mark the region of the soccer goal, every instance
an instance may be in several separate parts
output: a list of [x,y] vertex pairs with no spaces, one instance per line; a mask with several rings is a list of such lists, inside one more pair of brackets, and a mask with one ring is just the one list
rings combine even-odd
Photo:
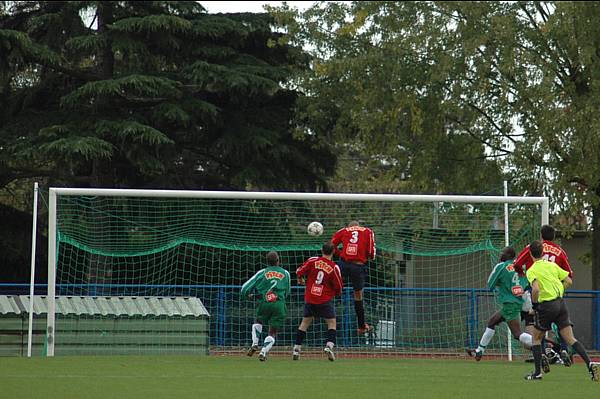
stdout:
[[[347,286],[336,302],[338,321],[338,349],[342,353],[364,356],[421,356],[462,354],[466,346],[475,346],[487,318],[495,309],[493,295],[485,289],[486,278],[507,241],[518,251],[533,239],[538,238],[541,225],[548,222],[548,199],[539,197],[289,193],[50,188],[49,193],[49,229],[47,355],[60,354],[64,335],[73,334],[75,324],[99,325],[98,334],[113,335],[105,315],[85,311],[67,316],[57,308],[57,297],[100,298],[197,298],[210,314],[207,339],[211,351],[241,353],[251,343],[250,332],[256,303],[239,296],[241,284],[264,266],[266,251],[278,250],[283,266],[292,273],[292,294],[288,304],[288,319],[278,336],[274,353],[289,353],[302,313],[304,287],[298,285],[293,272],[307,257],[319,254],[322,243],[353,219],[374,229],[377,248],[376,259],[370,263],[364,296],[367,322],[376,328],[370,335],[358,336],[351,287]],[[157,327],[156,334],[164,334],[169,339],[138,342],[138,353],[167,353],[180,342],[195,342],[196,324],[181,321]],[[317,322],[309,331],[304,346],[318,348],[323,346],[325,324]],[[487,353],[507,354],[506,332],[497,335]],[[152,326],[138,322],[127,334],[129,347]],[[86,353],[114,353],[120,346],[107,339],[107,345],[89,345]],[[317,220],[325,227],[323,236],[307,235],[307,224]]]

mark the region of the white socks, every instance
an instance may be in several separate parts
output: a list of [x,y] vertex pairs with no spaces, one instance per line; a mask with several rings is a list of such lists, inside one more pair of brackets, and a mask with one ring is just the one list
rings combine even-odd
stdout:
[[[491,341],[495,333],[495,329],[487,328],[482,336],[478,348],[475,350],[478,352],[482,352],[483,353]],[[518,338],[521,343],[527,348],[531,348],[533,344],[532,336],[528,333],[524,332]]]
[[484,333],[481,338],[480,343],[477,349],[475,350],[478,352],[484,352],[486,347],[488,346],[492,339],[495,333],[495,330],[488,327],[486,327],[486,329]]
[[261,324],[256,323],[252,325],[252,345],[254,346],[258,345],[259,341],[259,338],[262,332],[262,324]]
[[275,343],[275,338],[269,335],[269,336],[266,337],[264,341],[264,345],[262,351],[265,354],[267,354]]
[[519,341],[528,348],[532,348],[531,347],[533,344],[532,340],[532,336],[528,333],[524,332],[519,336]]

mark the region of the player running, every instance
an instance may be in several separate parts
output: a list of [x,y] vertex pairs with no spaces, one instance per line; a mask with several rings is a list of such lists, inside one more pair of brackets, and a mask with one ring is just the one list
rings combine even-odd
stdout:
[[467,353],[478,361],[480,361],[484,353],[487,346],[491,341],[495,333],[495,327],[505,320],[514,338],[520,341],[526,348],[530,348],[532,344],[532,335],[521,331],[520,321],[523,309],[529,310],[526,305],[527,293],[525,289],[529,285],[526,277],[520,277],[515,271],[512,263],[515,256],[515,250],[511,247],[504,247],[501,253],[500,262],[494,268],[489,276],[487,284],[488,288],[494,291],[500,310],[494,313],[488,321],[486,329],[481,338],[479,345],[475,350],[471,349],[467,349]]
[[[347,227],[341,229],[334,234],[331,241],[334,247],[334,254],[340,257],[339,265],[344,278],[349,276],[353,289],[355,313],[357,317],[358,333],[362,335],[373,329],[365,321],[365,314],[363,300],[363,290],[368,272],[367,262],[375,258],[376,251],[374,233],[370,228],[361,226],[358,221],[350,221]],[[342,249],[338,249],[341,243]]]
[[306,332],[314,318],[324,318],[327,325],[326,342],[324,350],[330,361],[335,361],[334,347],[336,343],[336,316],[333,298],[341,294],[343,286],[340,269],[332,260],[334,249],[332,242],[325,242],[322,247],[322,256],[309,258],[302,266],[297,269],[296,273],[300,283],[306,282],[305,293],[304,297],[305,301],[303,317],[296,334],[295,344],[293,348],[293,360],[298,360],[300,356],[301,346],[306,336]]
[[[542,258],[548,261],[555,263],[568,273],[569,278],[573,279],[573,272],[566,253],[559,245],[554,242],[556,234],[554,227],[550,225],[544,225],[541,227],[542,249]],[[560,358],[563,365],[569,367],[572,363],[572,357],[569,353],[565,340],[560,337],[560,333],[557,333],[558,342],[561,344],[557,354],[549,345],[545,351],[545,356],[549,359],[554,360]],[[518,255],[514,262],[515,269],[520,276],[524,276],[527,270],[532,266],[533,262],[529,249],[529,244]],[[528,328],[529,333],[533,333],[532,328]],[[542,344],[544,346],[546,340],[544,338]]]
[[526,272],[527,278],[532,287],[532,300],[535,313],[535,320],[532,351],[534,356],[535,371],[524,377],[528,380],[538,380],[542,379],[541,371],[543,358],[541,344],[541,340],[545,333],[551,329],[551,324],[555,323],[559,329],[561,335],[566,341],[581,357],[585,362],[592,380],[598,382],[600,378],[598,364],[591,361],[584,347],[574,336],[567,306],[563,298],[564,292],[572,283],[567,271],[559,267],[556,263],[543,259],[543,242],[534,240],[529,247],[531,256],[534,262]]
[[274,251],[270,251],[266,257],[268,266],[260,270],[242,286],[241,292],[241,296],[251,298],[253,293],[257,292],[256,296],[260,302],[256,311],[256,320],[252,327],[252,345],[247,352],[247,356],[252,356],[259,348],[259,341],[263,326],[265,324],[269,326],[269,333],[264,341],[264,345],[259,354],[259,361],[266,361],[268,354],[275,342],[275,338],[278,331],[282,326],[287,315],[286,299],[289,295],[291,290],[290,281],[290,275],[288,271],[279,266],[279,255]]

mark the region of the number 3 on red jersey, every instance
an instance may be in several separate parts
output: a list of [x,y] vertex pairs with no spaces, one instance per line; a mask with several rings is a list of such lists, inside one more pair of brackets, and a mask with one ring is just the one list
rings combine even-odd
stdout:
[[351,237],[346,247],[345,252],[347,255],[351,255],[352,256],[357,255],[358,251],[359,232],[358,231],[355,231],[351,232]]

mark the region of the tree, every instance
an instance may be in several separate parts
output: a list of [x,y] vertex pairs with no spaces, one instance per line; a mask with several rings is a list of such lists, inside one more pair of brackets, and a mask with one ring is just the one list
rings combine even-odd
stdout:
[[[48,185],[138,188],[317,190],[326,190],[325,177],[332,173],[336,159],[327,142],[295,128],[292,118],[300,93],[285,85],[293,70],[307,67],[307,59],[301,51],[278,42],[282,35],[272,30],[270,17],[265,14],[208,15],[198,2],[145,1],[41,2],[0,2],[0,191],[25,192],[30,199],[32,177]],[[22,211],[28,212],[30,208],[17,207],[13,198],[0,195],[0,208],[5,220],[22,220],[7,225],[1,232],[4,278],[18,278],[29,249],[14,245],[15,238],[31,235]]]
[[[485,132],[485,140],[502,146],[510,153],[506,160],[516,180],[525,188],[551,196],[555,213],[567,216],[567,220],[577,220],[583,213],[591,219],[592,241],[593,289],[600,289],[600,148],[599,83],[600,29],[597,24],[600,13],[600,2],[518,2],[469,5],[462,4],[440,3],[440,9],[455,16],[457,23],[456,38],[464,43],[471,43],[471,48],[463,53],[469,64],[478,66],[471,69],[474,78],[465,86],[465,93],[482,93],[476,100],[474,106],[482,110],[479,122]],[[573,230],[573,225],[562,225],[562,229]]]
[[9,12],[0,18],[0,188],[16,179],[33,176],[47,176],[52,184],[123,187],[218,188],[325,189],[323,176],[331,173],[335,160],[326,144],[309,135],[298,135],[290,121],[299,93],[283,86],[292,70],[306,67],[306,58],[293,47],[276,44],[281,35],[273,32],[267,14],[208,15],[197,2],[140,2],[136,1],[54,2],[10,2]]
[[[441,19],[427,12],[426,4],[419,2],[354,2],[350,4],[329,2],[316,5],[302,13],[286,7],[271,10],[280,24],[284,26],[294,44],[311,50],[314,56],[312,68],[298,77],[298,85],[306,93],[299,117],[312,131],[334,142],[340,155],[339,179],[352,182],[344,188],[349,190],[436,193],[481,193],[481,187],[500,187],[502,178],[495,154],[487,152],[484,143],[468,134],[455,122],[456,114],[462,112],[448,99],[447,76],[451,67],[443,39],[444,31],[435,26]],[[415,17],[422,13],[422,20]]]
[[360,154],[385,158],[394,177],[404,176],[407,183],[401,188],[412,190],[432,190],[431,183],[437,179],[442,192],[482,192],[502,174],[512,182],[514,192],[521,194],[550,195],[554,213],[573,217],[584,213],[590,217],[593,231],[593,287],[600,290],[600,182],[599,85],[600,28],[597,23],[600,13],[599,2],[353,2],[349,4],[333,3],[315,6],[302,13],[286,8],[273,11],[279,22],[288,29],[294,43],[314,50],[313,70],[299,78],[308,93],[304,115],[309,124],[330,129],[346,143],[351,143]]

